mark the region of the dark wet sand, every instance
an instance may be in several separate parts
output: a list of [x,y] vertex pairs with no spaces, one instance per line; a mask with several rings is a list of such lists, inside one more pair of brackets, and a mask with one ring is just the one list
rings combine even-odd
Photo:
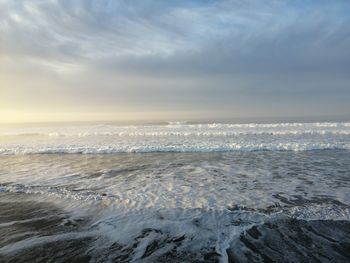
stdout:
[[[72,220],[68,213],[48,202],[37,202],[29,199],[27,194],[0,193],[0,251],[5,252],[0,255],[0,262],[130,262],[135,249],[141,240],[151,234],[157,236],[147,247],[141,259],[145,262],[218,262],[221,256],[215,252],[213,247],[202,248],[198,253],[178,251],[178,247],[185,241],[185,236],[175,238],[170,236],[159,229],[144,229],[132,244],[124,245],[113,243],[107,246],[99,246],[107,241],[91,231],[89,219]],[[308,221],[292,219],[275,219],[262,225],[253,227],[242,233],[237,241],[227,251],[229,262],[350,262],[350,221]],[[173,247],[164,253],[158,253],[166,246]],[[13,245],[17,245],[19,249],[14,249]],[[36,239],[34,243],[29,242]]]

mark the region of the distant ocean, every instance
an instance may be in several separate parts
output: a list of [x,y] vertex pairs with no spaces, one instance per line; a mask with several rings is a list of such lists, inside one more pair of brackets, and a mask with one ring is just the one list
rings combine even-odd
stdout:
[[350,262],[350,122],[340,122],[247,124],[170,122],[168,123],[123,125],[107,124],[28,125],[21,127],[0,127],[0,262],[261,262]]

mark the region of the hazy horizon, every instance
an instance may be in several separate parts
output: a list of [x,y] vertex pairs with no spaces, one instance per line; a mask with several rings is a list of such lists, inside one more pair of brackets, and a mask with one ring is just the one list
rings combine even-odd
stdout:
[[0,262],[167,262],[323,262],[350,262],[350,0],[29,0],[0,0]]
[[318,120],[330,121],[349,120],[350,104],[350,1],[268,1],[185,1],[81,1],[18,1],[0,0],[0,123],[96,121],[239,120],[303,120],[307,121]]
[[114,125],[152,125],[176,123],[191,124],[221,123],[234,124],[246,124],[253,123],[260,124],[287,123],[345,123],[350,122],[350,117],[345,115],[341,116],[294,116],[272,117],[262,117],[228,118],[220,117],[204,118],[197,117],[199,118],[182,118],[177,115],[175,118],[131,118],[119,119],[115,118],[107,119],[90,119],[92,118],[82,119],[69,118],[61,119],[54,118],[48,119],[33,119],[17,121],[19,120],[1,121],[0,123],[0,127],[5,127],[38,126],[73,125],[97,125],[101,124]]

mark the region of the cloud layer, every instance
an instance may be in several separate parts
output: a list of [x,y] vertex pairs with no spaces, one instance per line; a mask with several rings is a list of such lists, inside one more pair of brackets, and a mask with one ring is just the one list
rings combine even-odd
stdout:
[[97,1],[77,0],[73,1],[55,0],[48,1],[0,0],[0,110],[7,111],[92,112],[188,112],[190,116],[197,117],[209,112],[218,117],[319,116],[346,116],[350,108],[350,1],[276,1],[237,0],[227,1],[116,1],[109,0]]

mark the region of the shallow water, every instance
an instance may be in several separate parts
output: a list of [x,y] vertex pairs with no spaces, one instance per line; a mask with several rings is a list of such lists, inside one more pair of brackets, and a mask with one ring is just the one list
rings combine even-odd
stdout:
[[[7,262],[166,262],[259,262],[263,261],[294,262],[346,262],[350,260],[350,151],[342,148],[283,150],[257,150],[213,151],[129,153],[79,154],[67,153],[47,153],[39,154],[35,151],[14,151],[14,145],[22,149],[29,147],[22,140],[31,143],[35,149],[42,147],[47,149],[56,143],[61,149],[73,147],[78,135],[62,136],[65,141],[61,146],[61,136],[50,136],[28,139],[27,130],[17,130],[10,135],[3,133],[0,148],[4,149],[0,158],[0,262]],[[333,133],[301,135],[306,143],[310,142],[307,136],[317,136],[311,140],[320,141],[319,136],[338,145],[349,143],[349,135],[340,135]],[[211,144],[221,140],[231,143],[235,137],[229,136],[211,139],[201,135],[199,142]],[[256,132],[257,140],[264,140],[262,136],[272,137],[269,141],[282,140],[277,135]],[[335,129],[341,127],[329,124],[308,124],[317,127]],[[174,144],[171,138],[165,137],[169,148]],[[87,141],[92,138],[88,135],[81,137]],[[134,144],[142,140],[137,137]],[[348,129],[342,123],[341,129]],[[287,144],[288,138],[282,137]],[[279,124],[278,130],[284,125]]]

